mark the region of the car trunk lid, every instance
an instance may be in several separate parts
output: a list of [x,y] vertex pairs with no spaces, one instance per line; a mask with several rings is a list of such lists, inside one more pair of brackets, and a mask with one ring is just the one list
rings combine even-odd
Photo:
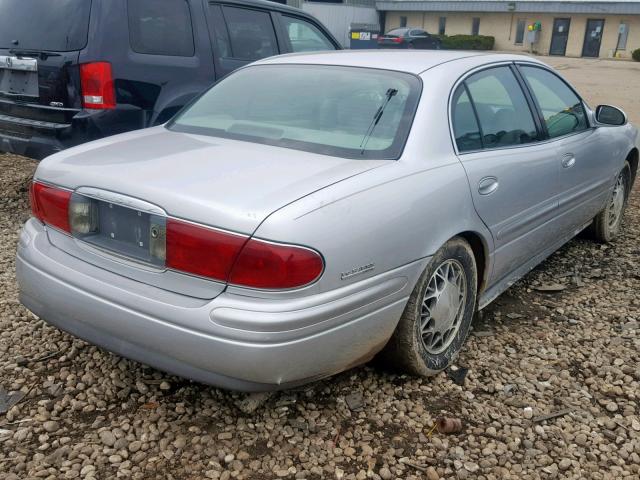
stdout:
[[[36,172],[36,180],[61,186],[81,193],[90,191],[92,196],[108,203],[125,203],[134,207],[142,202],[158,207],[171,217],[250,236],[271,213],[311,193],[390,162],[382,160],[353,160],[234,140],[171,132],[161,126],[142,131],[133,132],[87,144],[62,152],[43,161]],[[148,218],[144,212],[154,213],[152,207],[142,208],[143,213],[140,221],[146,225],[155,220],[153,216]],[[76,248],[72,242],[62,242],[61,238],[57,245],[66,250]],[[132,223],[124,211],[112,216]],[[136,256],[117,251],[132,260]],[[179,288],[179,283],[174,283],[172,289]],[[104,268],[104,256],[99,260]],[[114,231],[122,226],[116,225]]]

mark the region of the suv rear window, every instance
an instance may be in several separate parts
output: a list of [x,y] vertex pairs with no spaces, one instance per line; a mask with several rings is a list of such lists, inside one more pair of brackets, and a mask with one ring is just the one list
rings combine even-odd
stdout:
[[175,56],[194,56],[194,47],[191,14],[186,0],[128,0],[129,32],[131,47],[135,52],[145,54]]
[[74,51],[82,49],[86,46],[91,5],[91,0],[56,0],[55,5],[49,0],[0,0],[0,48],[14,48],[18,50],[57,51]]

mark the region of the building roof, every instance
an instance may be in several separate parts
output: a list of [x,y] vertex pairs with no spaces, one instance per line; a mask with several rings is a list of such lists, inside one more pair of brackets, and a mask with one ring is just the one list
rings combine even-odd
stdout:
[[419,74],[441,64],[476,57],[486,57],[487,63],[494,61],[509,61],[527,59],[527,61],[537,61],[524,55],[471,51],[410,50],[393,50],[363,49],[361,50],[348,50],[324,52],[297,53],[281,55],[260,60],[255,64],[299,64],[345,66],[391,70]]
[[376,4],[377,8],[384,11],[444,11],[467,12],[521,12],[544,13],[587,13],[608,14],[640,14],[640,0],[567,0],[563,1],[547,0],[528,0],[524,1],[510,0],[447,0],[443,1],[437,0],[378,0]]

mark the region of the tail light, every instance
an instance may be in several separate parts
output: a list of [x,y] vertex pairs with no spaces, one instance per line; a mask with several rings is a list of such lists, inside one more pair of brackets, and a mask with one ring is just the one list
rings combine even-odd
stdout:
[[166,267],[222,281],[226,281],[240,251],[247,240],[247,237],[217,230],[173,219],[168,219],[166,225]]
[[256,239],[250,239],[246,236],[209,228],[174,219],[168,219],[166,226],[166,266],[173,269],[231,283],[235,285],[261,289],[285,289],[298,288],[312,283],[322,274],[324,263],[320,254],[309,248],[269,242]]
[[391,40],[395,43],[402,43],[403,39],[403,37],[395,37]]
[[83,107],[89,109],[113,109],[116,105],[114,84],[112,74],[111,64],[107,62],[94,62],[80,65],[80,73],[83,104]]
[[322,275],[324,267],[323,259],[318,252],[304,247],[272,243],[256,239],[250,239],[243,248],[231,272],[229,283],[244,286],[263,289],[284,289],[295,288],[310,284]]
[[55,227],[68,233],[71,231],[70,227],[68,210],[72,192],[62,189],[42,184],[37,182],[32,184],[30,192],[31,206],[33,215],[45,224]]
[[[172,218],[162,217],[162,225],[153,223],[153,215],[150,227],[149,254],[154,264],[180,271],[240,286],[262,289],[291,289],[308,285],[319,278],[324,268],[324,261],[319,253],[307,247],[270,242],[235,233],[220,230]],[[70,191],[34,182],[31,187],[30,193],[33,215],[46,224],[55,227],[81,239],[86,239],[87,235],[98,233],[100,222],[99,201]]]

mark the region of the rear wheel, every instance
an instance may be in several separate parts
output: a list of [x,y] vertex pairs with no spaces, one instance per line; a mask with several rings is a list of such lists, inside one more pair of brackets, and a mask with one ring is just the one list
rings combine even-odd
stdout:
[[605,208],[595,217],[591,226],[591,230],[596,240],[603,243],[607,243],[616,238],[620,231],[626,206],[631,184],[631,171],[629,163],[626,161],[624,167],[619,174],[613,189],[607,201]]
[[396,367],[414,374],[424,376],[433,375],[445,369],[455,358],[465,341],[469,331],[476,305],[477,276],[475,259],[470,246],[465,240],[456,237],[445,244],[433,257],[424,271],[414,289],[399,323],[382,356]]

